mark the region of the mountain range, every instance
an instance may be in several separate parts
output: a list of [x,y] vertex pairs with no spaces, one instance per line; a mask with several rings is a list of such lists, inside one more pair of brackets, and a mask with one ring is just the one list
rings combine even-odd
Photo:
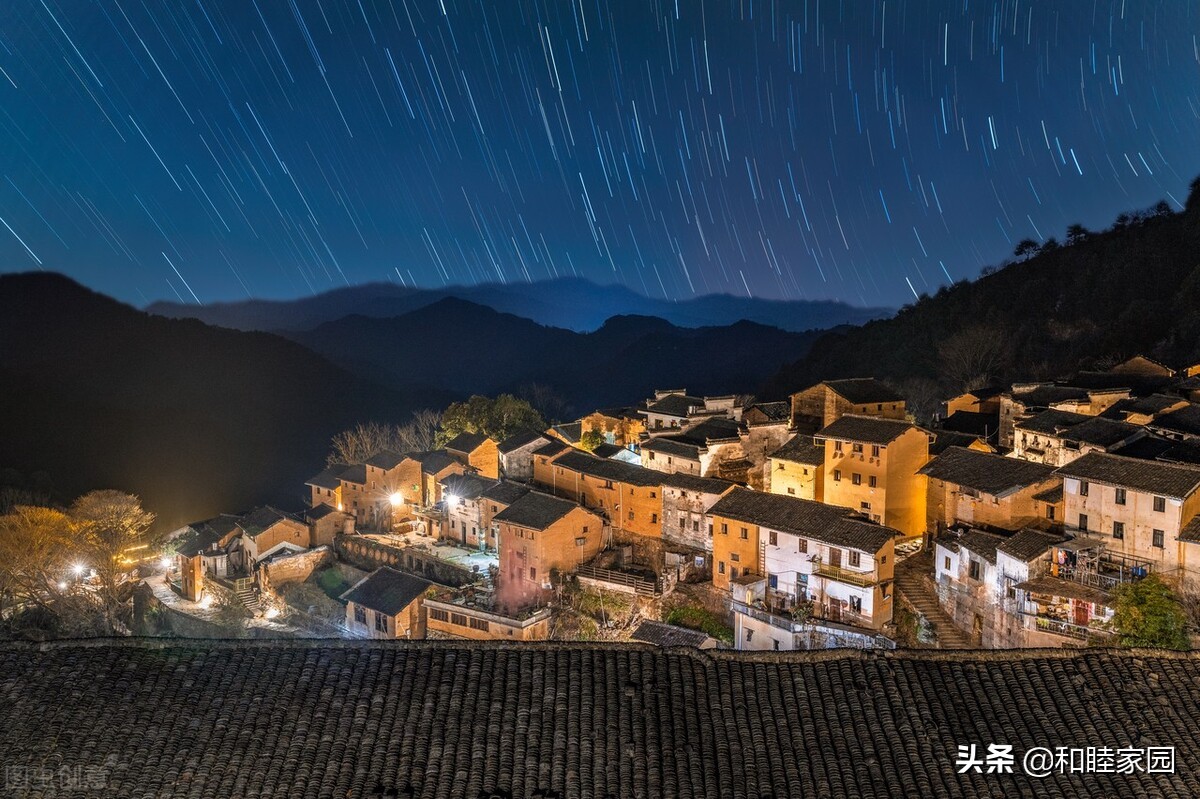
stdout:
[[304,330],[353,314],[375,318],[394,318],[448,298],[458,298],[546,325],[579,332],[594,331],[615,315],[653,316],[684,328],[723,326],[746,320],[788,331],[799,332],[858,324],[891,315],[895,309],[858,307],[834,301],[776,301],[721,295],[708,295],[677,302],[645,297],[621,285],[600,285],[578,278],[562,278],[523,284],[489,284],[432,289],[410,288],[385,282],[343,288],[296,300],[257,300],[199,305],[159,302],[146,306],[148,312],[173,318],[195,318],[214,325],[243,330]]

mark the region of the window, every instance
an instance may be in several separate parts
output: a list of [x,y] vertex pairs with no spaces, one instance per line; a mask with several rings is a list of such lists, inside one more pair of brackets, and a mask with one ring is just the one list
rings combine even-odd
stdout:
[[651,491],[650,493],[650,497],[652,498],[656,498],[658,496],[657,495],[656,491]]
[[862,613],[862,602],[861,597],[855,596],[851,596],[849,599],[849,606],[852,613]]
[[698,520],[693,520],[692,524],[692,528],[694,532],[698,532],[699,530],[700,524]]
[[726,573],[726,563],[722,561],[718,563],[718,573],[722,575]]
[[1160,496],[1155,496],[1153,499],[1153,508],[1154,512],[1165,512],[1165,498]]
[[780,642],[776,639],[772,639],[773,641],[773,648],[775,651],[779,651],[780,647]]
[[849,550],[848,564],[853,567],[859,567],[861,564],[861,552],[854,550]]
[[375,618],[375,630],[382,632],[388,632],[388,617],[382,613],[376,611]]
[[781,471],[785,469],[785,465],[781,460],[777,465],[777,470]]
[[1080,480],[1079,493],[1082,496],[1089,496],[1089,482]]
[[748,529],[745,527],[740,527],[740,536],[742,540],[748,540]]
[[808,552],[808,540],[801,537],[798,541],[798,553],[805,554]]
[[1122,488],[1115,488],[1115,503],[1122,506],[1126,504],[1126,489]]
[[465,615],[458,613],[450,613],[450,622],[459,626],[468,626],[468,620]]
[[852,453],[862,453],[864,448],[863,449],[863,444],[859,443],[852,443]]
[[357,624],[366,625],[366,609],[359,605],[355,605],[354,610],[354,620]]
[[430,608],[428,612],[430,618],[436,621],[445,622],[449,621],[449,616],[448,612],[440,609]]
[[746,641],[749,642],[752,640],[753,632],[755,632],[751,629],[747,629],[749,630],[746,630]]
[[858,486],[861,485],[862,481],[861,475],[857,473],[852,473],[852,485]]
[[795,495],[795,490],[792,486],[787,488],[787,493],[790,495]]
[[873,476],[869,476],[868,484],[870,488],[877,488],[877,476],[871,475]]
[[979,561],[975,560],[970,560],[968,572],[970,579],[979,580],[981,571]]
[[951,560],[949,556],[945,556],[944,561],[943,570],[950,571],[951,567]]
[[731,553],[730,557],[732,562],[740,562],[740,554],[738,553]]
[[721,533],[723,534],[727,534],[728,532],[728,527],[727,523],[722,523],[721,526]]
[[841,474],[840,470],[835,469],[833,472],[833,481],[841,481]]
[[529,577],[531,581],[536,581],[537,577],[537,572],[536,567],[530,567]]
[[648,459],[651,460],[655,460],[655,454],[652,450],[649,454]]
[[686,519],[682,518],[682,516],[679,520],[679,526],[681,530],[685,528]]
[[860,501],[860,509],[865,510],[870,510],[871,506],[871,503],[866,501]]
[[879,564],[882,565],[886,564],[887,560],[887,555],[883,555],[879,557]]
[[837,452],[843,452],[843,442],[839,441],[834,441],[834,450]]
[[634,519],[634,510],[633,512],[632,510],[628,512],[628,520],[633,521]]
[[730,578],[734,580],[738,578],[739,574],[738,567],[731,565],[730,570]]
[[653,524],[657,524],[658,522],[658,514],[656,513],[651,513],[651,518],[650,523]]
[[880,455],[881,449],[879,445],[872,445],[872,457],[878,458]]
[[1056,513],[1054,505],[1047,505],[1046,510],[1046,518],[1049,520],[1054,520]]
[[1114,522],[1113,525],[1112,537],[1115,539],[1124,539],[1124,532],[1125,526],[1123,522]]
[[1086,532],[1088,529],[1088,516],[1085,514],[1079,514],[1078,529]]
[[489,628],[489,623],[485,620],[470,618],[469,621],[469,626],[474,629],[486,632]]
[[1160,529],[1154,529],[1152,532],[1152,545],[1157,548],[1164,548],[1164,531]]
[[777,531],[770,531],[768,536],[770,545],[774,546],[778,546],[777,535]]

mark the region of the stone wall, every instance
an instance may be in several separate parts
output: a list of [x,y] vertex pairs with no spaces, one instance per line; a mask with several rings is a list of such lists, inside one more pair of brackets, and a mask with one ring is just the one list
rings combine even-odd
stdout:
[[292,582],[302,582],[308,579],[314,571],[332,562],[334,558],[331,547],[323,546],[315,549],[275,558],[263,566],[262,578],[265,584],[273,587]]
[[386,566],[409,573],[448,587],[460,587],[475,581],[475,576],[471,571],[440,559],[431,553],[411,547],[393,547],[361,536],[339,536],[334,543],[334,550],[339,558],[357,568],[371,571],[382,566]]

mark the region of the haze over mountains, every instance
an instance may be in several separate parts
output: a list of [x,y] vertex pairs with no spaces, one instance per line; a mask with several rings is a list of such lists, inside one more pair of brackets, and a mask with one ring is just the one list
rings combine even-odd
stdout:
[[677,303],[643,296],[621,285],[599,285],[580,278],[562,278],[525,284],[490,284],[432,289],[409,288],[387,283],[368,284],[329,291],[312,297],[283,301],[257,300],[199,305],[159,302],[147,306],[146,311],[174,318],[193,317],[214,325],[245,330],[304,330],[352,314],[377,318],[397,317],[447,298],[458,298],[546,325],[582,332],[595,330],[615,315],[653,316],[681,327],[722,326],[746,320],[795,332],[854,325],[891,315],[895,309],[858,307],[832,301],[776,301],[721,295],[708,295]]

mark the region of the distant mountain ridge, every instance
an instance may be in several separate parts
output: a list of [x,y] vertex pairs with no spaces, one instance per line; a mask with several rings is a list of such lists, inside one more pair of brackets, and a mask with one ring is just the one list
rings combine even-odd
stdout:
[[783,364],[806,352],[815,333],[794,333],[747,321],[719,327],[682,328],[656,317],[628,315],[612,317],[595,331],[584,333],[544,325],[459,298],[448,297],[397,317],[376,318],[355,314],[322,324],[310,330],[279,333],[355,372],[411,394],[426,385],[463,394],[523,393],[532,383],[548,387],[565,402],[566,409],[578,415],[606,405],[635,402],[651,394],[655,388],[684,386],[694,392],[713,394],[742,393],[761,383]]
[[322,466],[332,435],[363,420],[404,421],[413,409],[444,404],[453,397],[429,389],[417,397],[402,394],[345,371],[299,345],[270,334],[236,331],[146,314],[53,273],[0,274],[0,442],[0,469],[16,469],[25,476],[45,470],[60,500],[66,500],[95,487],[137,492],[165,529],[222,511],[236,511],[267,502],[295,508],[304,497],[303,480]]
[[946,397],[973,383],[1043,380],[1061,377],[1080,369],[1100,368],[1139,353],[1177,367],[1200,362],[1200,178],[1195,180],[1183,211],[1174,212],[1163,202],[1143,214],[1121,214],[1107,232],[1089,232],[1078,226],[1069,227],[1067,245],[1025,243],[1032,256],[985,272],[981,278],[952,285],[899,310],[895,317],[821,335],[805,357],[785,368],[762,388],[763,396],[780,397],[824,379],[872,375],[890,381],[911,397]]
[[245,330],[304,330],[352,314],[377,318],[396,317],[452,296],[545,325],[582,332],[596,330],[612,316],[631,315],[660,317],[678,327],[693,328],[726,325],[745,320],[796,332],[859,324],[892,315],[894,308],[861,308],[834,301],[785,301],[756,299],[722,295],[708,295],[678,302],[645,297],[621,285],[599,285],[575,277],[524,284],[489,284],[431,289],[410,288],[387,283],[375,283],[336,289],[315,296],[291,300],[249,300],[200,306],[158,301],[146,307],[148,312],[173,318],[192,317],[219,326]]

